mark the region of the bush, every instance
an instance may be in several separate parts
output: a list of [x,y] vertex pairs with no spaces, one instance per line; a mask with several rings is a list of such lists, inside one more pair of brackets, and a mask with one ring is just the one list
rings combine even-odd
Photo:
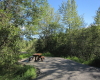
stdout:
[[90,66],[99,67],[100,69],[100,63],[99,65],[100,61],[100,58],[97,57],[93,59],[89,64]]

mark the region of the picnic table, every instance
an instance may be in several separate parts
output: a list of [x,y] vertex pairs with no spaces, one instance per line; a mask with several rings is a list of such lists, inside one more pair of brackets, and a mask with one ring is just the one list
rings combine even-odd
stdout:
[[36,53],[32,55],[35,57],[35,61],[38,61],[39,59],[40,56],[41,58],[42,53]]

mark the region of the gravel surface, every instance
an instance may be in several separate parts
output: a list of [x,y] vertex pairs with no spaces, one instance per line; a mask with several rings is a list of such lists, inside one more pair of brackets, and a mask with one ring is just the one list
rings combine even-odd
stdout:
[[97,68],[81,64],[73,61],[58,57],[46,57],[44,61],[43,62],[39,61],[40,62],[34,62],[34,60],[30,61],[27,60],[29,59],[24,59],[20,61],[19,62],[26,65],[33,65],[38,68],[40,69],[40,75],[34,80],[100,80],[100,68]]

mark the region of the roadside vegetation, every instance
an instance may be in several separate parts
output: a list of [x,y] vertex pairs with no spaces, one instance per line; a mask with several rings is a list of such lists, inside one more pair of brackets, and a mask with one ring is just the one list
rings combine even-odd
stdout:
[[19,56],[20,59],[28,58],[34,54],[32,53],[21,53]]
[[67,59],[72,60],[79,63],[91,66],[100,68],[100,65],[96,63],[99,63],[100,59],[95,58],[90,60],[88,60],[86,61],[80,58],[74,56],[72,57],[68,57],[64,59]]
[[0,66],[0,80],[31,80],[35,78],[37,77],[35,76],[37,76],[35,67],[26,65],[16,65],[18,66],[14,65],[13,64],[14,68],[12,68],[12,71],[5,71],[5,73],[2,67],[4,66]]

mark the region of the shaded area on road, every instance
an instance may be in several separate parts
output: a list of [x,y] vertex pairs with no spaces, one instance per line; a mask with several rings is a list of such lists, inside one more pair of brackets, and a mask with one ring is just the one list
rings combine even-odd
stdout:
[[64,58],[54,57],[45,57],[47,58],[43,61],[45,62],[34,62],[33,60],[29,62],[24,60],[24,62],[21,62],[27,65],[33,65],[37,67],[41,70],[41,75],[37,78],[34,80],[57,80],[55,79],[60,80],[86,80],[84,79],[89,80],[100,80],[100,72],[99,74],[100,69],[98,68],[96,68],[85,65],[69,60],[63,59]]

